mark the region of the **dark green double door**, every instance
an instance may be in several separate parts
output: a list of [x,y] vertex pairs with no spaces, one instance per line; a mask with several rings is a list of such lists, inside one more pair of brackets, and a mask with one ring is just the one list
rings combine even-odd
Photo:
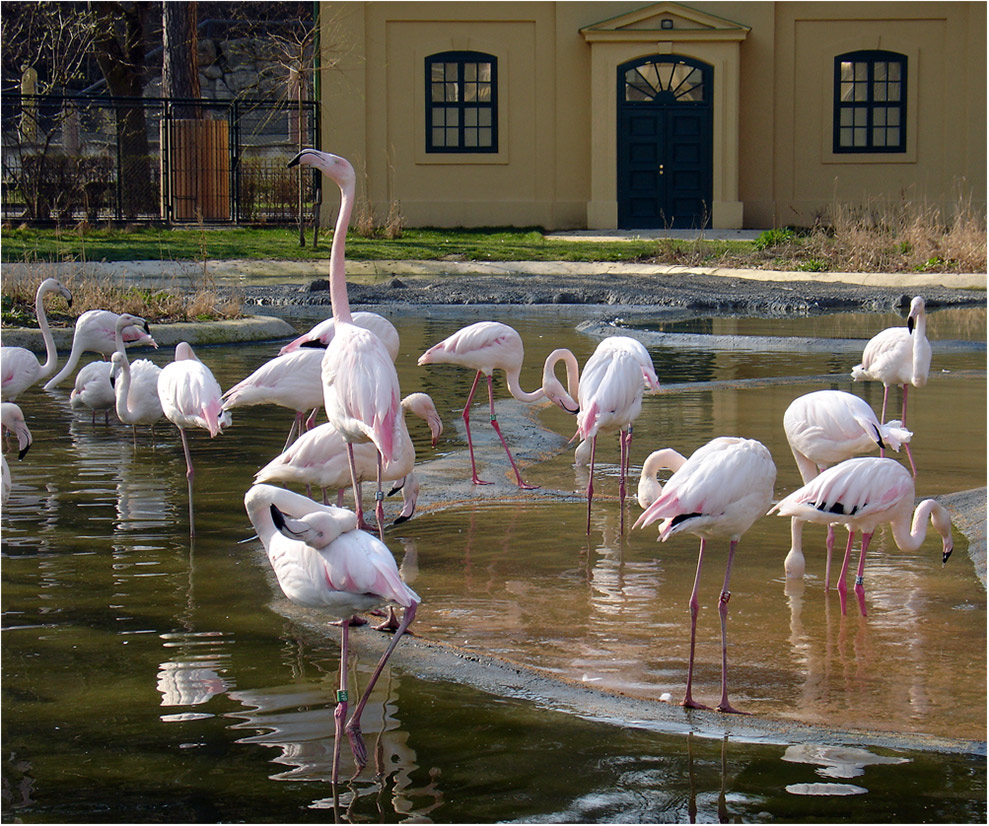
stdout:
[[637,60],[619,68],[618,144],[618,224],[620,228],[701,228],[709,225],[712,199],[712,109],[710,103],[710,66],[670,55]]

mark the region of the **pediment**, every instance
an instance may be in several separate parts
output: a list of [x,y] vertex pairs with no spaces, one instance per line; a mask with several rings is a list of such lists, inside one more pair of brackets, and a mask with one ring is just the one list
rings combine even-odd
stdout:
[[580,31],[587,41],[602,40],[615,41],[654,40],[743,40],[751,29],[747,26],[673,2],[662,2],[648,5],[640,9],[584,27]]

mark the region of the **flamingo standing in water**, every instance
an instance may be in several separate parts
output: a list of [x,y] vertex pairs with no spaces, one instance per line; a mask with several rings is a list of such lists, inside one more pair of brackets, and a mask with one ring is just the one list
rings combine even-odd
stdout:
[[[807,483],[825,468],[858,454],[889,447],[897,451],[913,437],[897,420],[882,424],[866,401],[853,394],[837,390],[819,390],[800,396],[789,405],[783,416],[784,430],[803,482]],[[802,549],[802,522],[794,517],[791,521],[791,548],[784,562],[787,577],[798,579],[804,577],[805,565]],[[826,543],[827,551],[825,590],[829,590],[834,534],[833,525],[828,525]]]
[[[21,460],[27,453],[33,441],[32,435],[26,423],[21,408],[13,402],[3,402],[0,406],[0,425],[5,432],[10,431],[16,435],[18,442],[18,459]],[[2,461],[2,504],[7,504],[11,488],[11,475],[6,458],[0,455],[0,461]]]
[[[903,427],[907,426],[907,393],[909,384],[919,388],[926,385],[932,356],[931,346],[926,336],[926,315],[925,302],[921,296],[912,298],[906,326],[886,328],[874,336],[865,346],[861,363],[853,367],[851,374],[854,380],[868,380],[881,381],[884,385],[884,392],[881,419],[885,422],[889,389],[891,385],[903,385],[901,421]],[[905,447],[914,478],[916,469],[908,443]]]
[[[290,600],[304,606],[325,611],[338,618],[341,631],[340,685],[334,715],[335,725],[332,782],[337,783],[340,744],[345,729],[359,770],[368,762],[360,727],[362,711],[380,674],[402,635],[414,619],[420,598],[402,579],[392,554],[382,542],[370,534],[356,529],[356,516],[352,512],[331,506],[320,505],[299,494],[265,484],[251,486],[245,496],[245,507],[252,524],[265,549],[282,591]],[[392,640],[380,659],[348,722],[344,725],[348,709],[347,670],[350,619],[354,614],[384,605],[396,605],[404,609],[402,620]]]
[[[555,349],[547,358],[544,365],[542,386],[531,392],[521,390],[519,379],[524,357],[523,343],[517,331],[504,323],[488,321],[475,323],[463,328],[426,351],[418,360],[419,365],[447,363],[461,365],[477,371],[462,414],[466,429],[473,483],[477,485],[490,484],[478,478],[470,429],[470,407],[482,374],[487,377],[490,414],[490,422],[507,454],[516,477],[518,488],[531,490],[535,487],[524,482],[516,463],[499,427],[494,409],[492,373],[496,368],[505,372],[509,393],[519,401],[533,402],[545,397],[568,413],[577,413],[577,404],[571,396],[577,386],[579,366],[575,357],[568,349]],[[555,365],[560,361],[566,362],[569,391],[565,390],[554,374]]]
[[321,361],[323,399],[328,419],[346,440],[359,527],[364,523],[353,450],[354,443],[372,442],[377,450],[377,484],[375,512],[379,536],[383,536],[383,513],[381,475],[382,463],[394,460],[401,446],[394,443],[395,423],[400,414],[400,392],[397,372],[387,348],[377,335],[353,323],[346,287],[345,256],[346,235],[354,202],[355,173],[351,164],[342,157],[312,149],[304,149],[289,162],[289,168],[298,165],[315,167],[339,186],[341,194],[341,205],[334,231],[330,257],[330,291],[335,330]]
[[918,551],[926,537],[928,517],[934,529],[942,536],[942,565],[947,561],[953,549],[950,517],[945,508],[933,499],[923,500],[914,511],[915,489],[913,477],[901,464],[889,458],[855,457],[830,467],[776,504],[769,512],[822,524],[844,524],[850,534],[837,587],[840,597],[842,614],[846,613],[847,573],[855,532],[862,533],[861,550],[854,588],[862,616],[866,616],[864,580],[864,567],[867,548],[874,532],[879,525],[890,523],[895,544],[903,551]]
[[55,278],[48,278],[41,282],[36,292],[35,312],[46,350],[46,360],[42,365],[34,353],[25,348],[8,346],[0,347],[0,373],[2,377],[0,384],[0,397],[7,402],[14,402],[18,395],[37,382],[50,376],[57,368],[57,351],[44,307],[44,298],[47,294],[56,292],[63,296],[71,308],[72,302],[72,293]]
[[667,466],[678,468],[652,503],[643,512],[633,527],[646,526],[660,518],[659,539],[664,542],[671,536],[684,530],[701,538],[698,561],[690,602],[691,632],[686,692],[682,705],[689,708],[707,708],[692,698],[692,682],[698,609],[698,590],[702,564],[707,540],[714,537],[728,537],[729,551],[719,604],[722,650],[722,693],[718,711],[738,713],[729,703],[727,684],[727,648],[726,633],[731,569],[737,544],[741,536],[766,510],[772,500],[776,469],[768,449],[759,441],[734,437],[718,437],[699,448],[688,458],[668,449],[663,452]]
[[115,396],[115,409],[120,422],[132,425],[135,448],[137,444],[137,425],[148,425],[151,432],[152,444],[154,447],[154,426],[164,415],[158,391],[158,380],[163,368],[146,359],[140,359],[131,364],[123,350],[114,353],[111,357],[113,383]]
[[[326,488],[336,488],[339,494],[352,483],[345,440],[333,424],[325,423],[304,434],[283,452],[255,474],[255,482],[303,483],[308,487],[314,485],[323,489],[325,505]],[[405,423],[405,412],[410,411],[427,422],[430,428],[433,446],[442,432],[442,422],[430,397],[422,393],[413,393],[402,400],[402,415],[396,420],[399,431],[395,438],[402,441],[401,460],[383,464],[382,480],[396,481],[405,480],[401,486],[404,506],[395,524],[407,521],[413,514],[419,487],[414,475],[415,449]],[[372,443],[354,444],[354,455],[360,481],[372,478],[376,472],[376,452]]]
[[195,536],[193,505],[193,483],[194,471],[185,430],[196,427],[206,429],[213,438],[232,422],[230,414],[223,410],[220,387],[212,373],[196,356],[188,342],[180,342],[175,349],[175,360],[164,367],[158,377],[157,389],[163,413],[179,430],[187,466],[190,536]]
[[597,437],[600,432],[615,432],[619,432],[620,461],[619,499],[620,503],[620,532],[624,532],[624,506],[633,422],[641,411],[643,393],[646,385],[654,392],[659,390],[659,383],[650,357],[644,346],[634,339],[624,336],[612,336],[601,341],[587,362],[581,374],[578,395],[577,431],[574,437],[590,443],[589,466],[587,489],[587,519],[586,532],[590,534],[590,518],[593,493],[593,476]]
[[[60,371],[44,385],[44,390],[51,390],[67,378],[75,369],[83,352],[95,352],[108,359],[118,349],[116,325],[120,317],[117,313],[105,310],[90,310],[79,316],[75,325],[71,350],[66,363]],[[142,324],[126,324],[122,331],[122,339],[125,345],[150,346],[157,349],[157,345],[145,321],[141,319]]]

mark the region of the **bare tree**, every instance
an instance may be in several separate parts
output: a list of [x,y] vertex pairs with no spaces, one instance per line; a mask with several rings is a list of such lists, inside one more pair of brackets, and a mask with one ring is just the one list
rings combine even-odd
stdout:
[[[170,2],[166,0],[162,4],[162,94],[166,97],[198,99],[200,95],[197,39],[197,2]],[[175,117],[194,118],[200,116],[199,107],[187,106],[178,106],[173,109]]]

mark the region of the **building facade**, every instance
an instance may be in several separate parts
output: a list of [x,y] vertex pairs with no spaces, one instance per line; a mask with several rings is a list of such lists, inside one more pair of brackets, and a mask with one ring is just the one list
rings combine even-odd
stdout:
[[[948,213],[960,196],[986,208],[986,4],[979,2],[662,2],[474,2],[320,2],[322,148],[348,157],[357,168],[362,196],[379,217],[395,204],[411,226],[540,226],[547,229],[692,227],[749,228],[810,224],[831,204],[907,198],[939,206]],[[324,202],[326,221],[337,200]]]

